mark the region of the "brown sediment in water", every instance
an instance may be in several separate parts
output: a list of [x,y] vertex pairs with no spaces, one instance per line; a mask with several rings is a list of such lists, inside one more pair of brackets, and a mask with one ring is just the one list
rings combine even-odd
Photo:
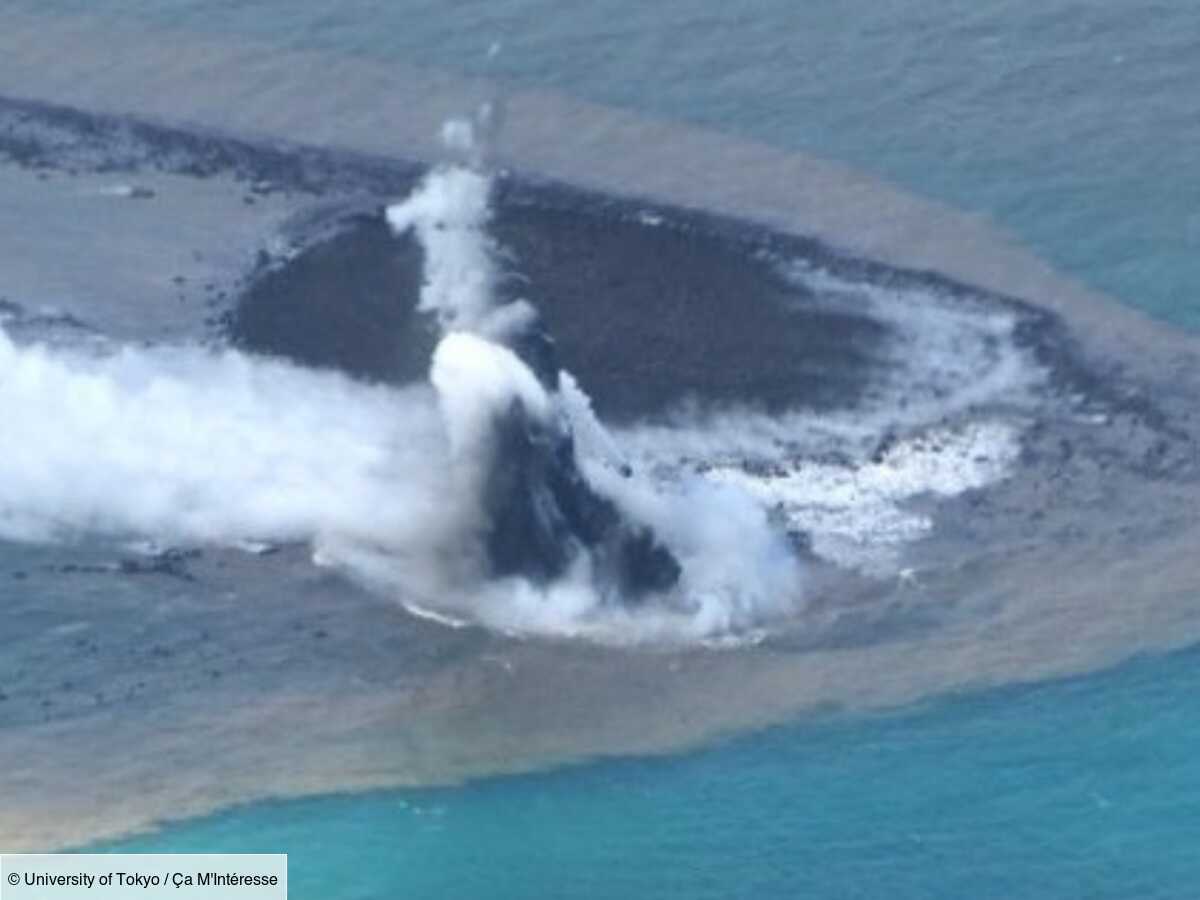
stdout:
[[[985,219],[908,193],[844,165],[673,122],[651,119],[541,89],[510,93],[498,164],[614,193],[637,196],[739,216],[786,231],[818,237],[849,253],[909,268],[931,270],[999,293],[1028,298],[1070,317],[1079,336],[1134,353],[1150,344],[1194,358],[1194,343],[1065,277]],[[432,70],[311,51],[290,51],[245,39],[206,37],[178,30],[126,25],[88,15],[36,15],[0,12],[0,93],[101,112],[122,113],[256,137],[331,146],[371,154],[437,160],[440,126],[491,93],[483,83]]]
[[[911,639],[857,648],[792,652],[763,648],[734,650],[622,651],[569,642],[519,641],[471,630],[463,633],[422,622],[336,583],[315,591],[293,565],[241,565],[225,576],[239,587],[237,610],[218,610],[202,661],[188,647],[200,633],[193,620],[178,630],[166,657],[147,656],[123,674],[103,674],[129,621],[100,624],[96,610],[72,610],[66,597],[54,616],[88,623],[63,634],[64,645],[85,636],[96,642],[99,672],[85,692],[131,684],[132,694],[85,704],[94,708],[46,714],[47,721],[5,722],[0,742],[5,803],[0,808],[0,844],[13,851],[72,846],[259,799],[413,785],[449,784],[473,777],[531,770],[605,755],[671,752],[742,729],[758,727],[813,712],[878,710],[910,703],[933,694],[1075,675],[1118,662],[1137,652],[1162,652],[1194,642],[1200,630],[1194,579],[1180,576],[1176,556],[1194,546],[1195,531],[1154,547],[1091,583],[1077,577],[1047,592],[1047,575],[1065,560],[1028,555],[1022,568],[992,582],[989,590],[1007,595],[1005,611],[996,618]],[[935,575],[922,589],[939,595],[978,589],[974,574]],[[138,600],[170,623],[170,607],[160,582],[141,587]],[[264,624],[251,630],[263,645],[244,649],[228,633],[249,618]],[[68,650],[56,679],[79,665]],[[292,627],[313,617],[315,606],[321,627]],[[1176,573],[1174,582],[1162,578],[1163,567]]]
[[[610,191],[713,210],[819,238],[856,255],[941,273],[1051,309],[1063,318],[1085,362],[1102,361],[1099,381],[1121,368],[1120,388],[1136,386],[1175,432],[1171,469],[1140,459],[1158,440],[1142,406],[1114,407],[1106,424],[1064,423],[1027,439],[1025,480],[976,508],[954,510],[964,528],[986,522],[988,545],[951,565],[958,543],[930,541],[917,579],[875,587],[859,604],[876,608],[941,604],[958,611],[936,626],[869,641],[802,642],[796,635],[741,649],[622,650],[569,641],[522,640],[428,623],[313,567],[300,549],[260,558],[213,550],[183,564],[187,579],[167,573],[97,575],[79,567],[96,549],[5,550],[5,635],[0,657],[0,846],[13,852],[71,846],[258,799],[320,792],[445,783],[613,754],[665,752],[817,710],[887,709],[940,693],[1084,673],[1144,652],[1162,652],[1200,641],[1200,578],[1191,556],[1200,543],[1193,424],[1187,419],[1199,368],[1196,343],[1089,293],[981,222],[884,186],[833,164],[535,91],[513,96],[503,155],[525,170]],[[29,17],[0,12],[0,84],[17,96],[278,139],[330,144],[362,153],[432,158],[437,124],[481,92],[479,86],[432,73],[165,32],[128,31],[84,17]],[[129,257],[97,243],[77,277],[59,286],[71,311],[98,318],[120,336],[179,337],[201,324],[163,313],[161,332],[139,321],[138,303],[152,303],[158,285],[200,248],[220,261],[186,278],[227,277],[249,260],[236,252],[249,234],[267,234],[309,200],[294,194],[246,205],[236,179],[149,174],[156,195],[124,213],[112,233]],[[46,225],[46,238],[0,249],[0,280],[16,258],[66,257],[72,242],[53,229],[81,201],[62,186],[105,184],[105,176],[37,178],[0,168],[5,196],[31,198],[21,219]],[[47,291],[36,266],[0,285],[0,295]],[[153,286],[136,288],[130,269],[152,265]],[[104,299],[137,289],[144,293],[119,303]],[[191,221],[187,233],[169,233],[172,221]],[[1123,443],[1137,467],[1112,450]],[[1067,436],[1084,451],[1063,451]]]

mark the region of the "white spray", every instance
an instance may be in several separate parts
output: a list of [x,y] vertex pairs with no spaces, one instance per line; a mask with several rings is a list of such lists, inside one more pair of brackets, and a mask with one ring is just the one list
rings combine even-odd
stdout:
[[430,389],[395,390],[366,386],[334,374],[313,372],[228,351],[216,353],[195,348],[123,349],[111,354],[17,346],[0,331],[0,407],[4,412],[3,450],[0,454],[0,537],[45,541],[90,532],[122,536],[149,536],[161,541],[231,543],[247,539],[314,541],[332,533],[391,547],[409,542],[440,517],[437,486],[444,476],[445,438]]
[[[579,465],[594,488],[633,521],[650,526],[684,567],[680,583],[671,594],[636,612],[602,600],[592,582],[591,560],[584,554],[557,584],[539,586],[517,578],[477,585],[472,597],[449,602],[459,612],[507,629],[577,633],[621,639],[697,636],[746,628],[796,610],[803,601],[799,565],[783,536],[768,524],[764,508],[745,491],[690,475],[656,483],[640,476],[629,477],[622,450],[595,415],[589,398],[570,372],[561,371],[557,390],[549,394],[529,368],[500,342],[529,325],[535,313],[525,302],[496,303],[496,249],[489,235],[491,180],[484,172],[461,166],[444,166],[431,172],[408,199],[387,209],[387,220],[397,233],[413,231],[425,251],[425,275],[420,308],[435,315],[445,335],[434,356],[431,379],[439,394],[463,494],[475,492],[490,449],[485,445],[495,416],[516,397],[536,417],[556,420],[574,433]],[[461,122],[449,132],[467,147],[473,135],[471,123]],[[424,593],[454,594],[445,583]],[[377,578],[388,567],[375,565]]]
[[[514,630],[593,635],[619,641],[688,637],[748,626],[799,598],[795,564],[748,494],[679,481],[665,487],[615,474],[622,452],[594,415],[585,392],[564,372],[558,392],[549,392],[502,340],[528,324],[534,312],[522,302],[498,306],[494,301],[497,273],[488,229],[490,180],[478,171],[453,166],[433,172],[407,202],[387,211],[392,226],[413,228],[424,246],[428,266],[421,303],[446,329],[431,365],[431,384],[393,390],[230,350],[215,352],[196,347],[20,346],[0,330],[0,406],[6,419],[0,465],[0,538],[29,541],[69,541],[88,534],[168,543],[236,545],[247,540],[310,542],[318,559],[337,564],[412,604]],[[517,578],[489,582],[471,541],[478,529],[477,480],[488,455],[491,416],[516,397],[531,415],[573,428],[588,479],[633,519],[650,525],[684,564],[684,576],[673,594],[636,612],[604,603],[592,584],[586,556],[558,583],[542,587]]]
[[[413,231],[425,250],[426,269],[419,307],[437,319],[444,336],[431,361],[430,384],[390,390],[239,353],[176,347],[105,350],[19,346],[0,330],[0,406],[6,418],[0,462],[0,538],[61,541],[87,532],[177,542],[233,544],[249,539],[308,541],[319,559],[337,564],[411,605],[509,630],[586,635],[614,641],[676,640],[742,631],[794,613],[803,606],[802,577],[794,553],[764,513],[777,502],[824,547],[862,546],[862,554],[842,553],[851,566],[877,546],[897,547],[855,523],[884,521],[906,498],[932,489],[949,494],[1005,476],[1012,454],[1012,432],[1001,427],[964,433],[970,452],[911,454],[903,441],[883,464],[848,473],[811,467],[759,482],[738,466],[739,458],[773,459],[802,437],[845,445],[869,444],[880,423],[839,422],[802,413],[773,417],[735,409],[705,420],[681,412],[671,424],[633,426],[613,434],[598,420],[583,387],[565,370],[551,391],[504,342],[530,326],[536,314],[526,302],[497,303],[497,252],[489,235],[491,188],[473,122],[459,122],[446,130],[470,164],[434,169],[407,200],[386,211],[394,230]],[[546,586],[519,578],[489,579],[474,542],[480,528],[479,485],[489,459],[493,417],[517,398],[534,418],[573,431],[580,469],[597,492],[612,501],[631,521],[649,526],[683,566],[675,589],[636,608],[605,602],[593,583],[592,560],[583,553],[564,577]],[[897,459],[921,462],[904,481],[897,481]]]

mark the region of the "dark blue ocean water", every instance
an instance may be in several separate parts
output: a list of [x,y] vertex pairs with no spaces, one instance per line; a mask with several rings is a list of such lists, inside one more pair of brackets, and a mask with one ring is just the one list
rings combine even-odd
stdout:
[[[292,896],[330,898],[437,897],[819,897],[960,898],[1189,897],[1200,891],[1200,653],[1141,661],[1091,678],[954,699],[895,716],[792,726],[669,759],[613,761],[446,790],[386,793],[255,806],[172,828],[122,849],[290,852]],[[1096,4],[1077,0],[809,1],[784,0],[557,3],[552,0],[280,2],[276,0],[49,0],[36,6],[151,18],[155,22],[478,73],[485,70],[484,48],[499,38],[507,47],[492,69],[505,77],[842,160],[1000,222],[1067,271],[1169,322],[1200,328],[1200,5],[1182,0]]]

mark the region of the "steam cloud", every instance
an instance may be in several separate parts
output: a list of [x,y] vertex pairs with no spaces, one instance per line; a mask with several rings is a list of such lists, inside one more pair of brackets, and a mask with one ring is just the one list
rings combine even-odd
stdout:
[[[800,573],[792,551],[748,492],[693,476],[656,480],[627,470],[619,443],[596,418],[581,386],[526,344],[537,313],[524,303],[495,304],[497,273],[488,227],[490,179],[478,170],[449,166],[432,172],[409,199],[386,212],[395,231],[413,230],[426,251],[426,277],[419,307],[435,317],[444,333],[432,361],[430,384],[401,389],[378,387],[237,352],[190,347],[71,349],[19,345],[0,330],[0,406],[6,414],[6,442],[0,458],[0,537],[25,541],[63,541],[89,534],[173,543],[230,544],[249,539],[310,542],[318,561],[338,565],[416,608],[450,618],[479,620],[503,629],[579,634],[620,641],[699,637],[747,627],[794,609],[802,597]],[[679,580],[652,601],[629,607],[599,575],[602,560],[584,546],[559,576],[546,580],[491,572],[478,536],[488,528],[481,492],[498,452],[496,424],[516,403],[525,418],[567,448],[586,486],[638,534],[653,534],[679,562]]]
[[[693,476],[655,485],[630,472],[616,441],[595,416],[589,399],[576,380],[537,347],[529,351],[529,335],[538,336],[536,313],[522,301],[497,306],[494,297],[498,277],[488,231],[490,179],[476,171],[453,166],[433,171],[409,199],[388,209],[387,219],[396,232],[415,231],[426,253],[426,276],[420,308],[435,314],[446,335],[434,353],[432,381],[439,394],[463,496],[479,496],[492,453],[497,421],[516,400],[528,415],[571,437],[572,454],[589,486],[625,516],[665,541],[682,566],[679,584],[653,608],[632,612],[608,591],[596,568],[598,559],[585,549],[562,577],[547,585],[512,577],[483,585],[476,615],[503,627],[553,631],[574,630],[702,634],[741,628],[793,609],[800,602],[800,577],[794,554],[747,493]],[[506,346],[514,344],[526,349],[525,360]]]

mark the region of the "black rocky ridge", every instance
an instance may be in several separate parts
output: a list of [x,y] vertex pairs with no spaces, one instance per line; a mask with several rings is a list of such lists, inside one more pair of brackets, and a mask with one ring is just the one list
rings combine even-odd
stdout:
[[[505,266],[497,302],[525,300],[538,311],[536,319],[503,340],[551,393],[559,388],[560,356],[584,385],[603,419],[620,423],[657,416],[685,402],[721,405],[745,401],[767,409],[784,409],[801,401],[818,409],[854,404],[870,378],[886,330],[870,317],[809,302],[803,290],[782,277],[759,246],[745,245],[743,237],[682,218],[667,225],[648,225],[635,211],[553,189],[532,195],[502,178],[496,189],[493,231]],[[229,337],[237,346],[339,370],[368,381],[401,384],[425,379],[439,334],[435,321],[417,310],[424,252],[411,234],[393,235],[379,206],[349,205],[309,222],[298,251],[279,261],[264,260],[228,320]],[[496,418],[491,460],[482,500],[488,520],[482,536],[493,577],[519,575],[544,584],[561,577],[586,551],[594,582],[604,597],[637,604],[674,586],[682,574],[680,563],[649,527],[629,520],[612,500],[595,491],[579,469],[573,437],[560,422],[544,423],[516,401]]]
[[[515,399],[495,419],[489,468],[483,487],[483,508],[486,516],[485,549],[494,576],[520,575],[544,583],[561,577],[585,550],[590,554],[592,578],[603,596],[626,602],[641,602],[648,594],[671,589],[681,576],[680,564],[649,527],[630,521],[611,500],[597,493],[579,470],[573,434],[559,418],[547,421],[530,414],[520,399]],[[551,393],[559,389],[560,373],[553,341],[537,319],[505,341]]]
[[[394,236],[383,219],[382,210],[353,207],[322,223],[318,238],[280,266],[266,262],[243,296],[229,324],[234,342],[252,351],[273,353],[313,366],[334,368],[371,382],[404,383],[425,379],[439,335],[435,321],[417,310],[423,260],[420,245],[410,235]],[[518,399],[496,414],[482,499],[484,548],[492,577],[522,576],[543,585],[562,577],[586,552],[593,583],[602,596],[615,602],[639,603],[674,586],[682,573],[680,563],[649,527],[629,520],[612,500],[595,491],[579,469],[573,434],[562,420],[546,421],[532,415]],[[517,355],[550,394],[559,390],[561,368],[557,344],[540,312],[500,341]],[[571,332],[573,347],[583,335]]]
[[572,434],[556,424],[537,420],[518,399],[496,418],[493,442],[493,455],[483,491],[483,504],[488,523],[485,529],[485,547],[493,576],[520,575],[545,584],[563,575],[585,549],[591,556],[592,576],[603,597],[638,603],[649,594],[672,588],[681,576],[680,564],[649,527],[632,522],[621,513],[616,504],[594,491],[578,468]]

